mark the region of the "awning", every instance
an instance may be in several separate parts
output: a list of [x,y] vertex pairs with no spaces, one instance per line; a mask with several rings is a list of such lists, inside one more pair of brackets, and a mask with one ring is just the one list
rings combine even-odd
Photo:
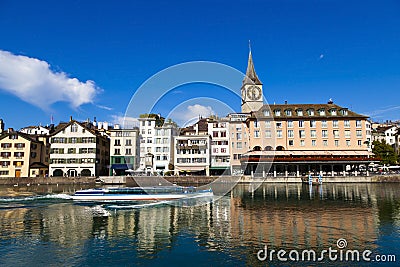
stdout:
[[111,169],[119,170],[123,170],[132,169],[133,167],[133,165],[131,164],[112,164],[111,167]]
[[226,170],[231,168],[228,166],[215,166],[213,167],[214,166],[210,167],[210,170]]

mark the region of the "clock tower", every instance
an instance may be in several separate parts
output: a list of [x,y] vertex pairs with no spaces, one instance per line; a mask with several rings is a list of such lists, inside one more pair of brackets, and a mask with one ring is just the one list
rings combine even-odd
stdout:
[[258,111],[263,105],[263,97],[262,84],[257,75],[255,71],[251,50],[249,52],[248,63],[245,77],[243,81],[241,89],[242,101],[241,109],[243,113],[249,113],[253,111]]

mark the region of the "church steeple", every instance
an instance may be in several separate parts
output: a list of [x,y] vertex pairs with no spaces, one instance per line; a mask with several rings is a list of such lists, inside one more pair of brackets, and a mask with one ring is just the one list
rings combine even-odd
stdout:
[[243,85],[248,84],[256,84],[261,85],[262,83],[259,79],[256,73],[254,66],[253,59],[252,60],[251,46],[250,48],[248,60],[248,63],[246,72],[246,76],[243,81]]
[[263,86],[255,71],[250,44],[249,42],[249,52],[248,63],[246,72],[246,76],[244,78],[241,90],[242,98],[242,113],[248,113],[252,112],[257,111],[263,106],[263,92],[262,88]]

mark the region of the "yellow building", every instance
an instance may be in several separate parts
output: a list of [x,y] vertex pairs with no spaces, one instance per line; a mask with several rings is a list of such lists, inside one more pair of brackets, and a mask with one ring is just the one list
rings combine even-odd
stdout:
[[40,141],[39,137],[35,137],[19,132],[13,132],[11,131],[7,133],[3,133],[0,137],[0,177],[43,177],[48,175],[48,158],[49,148],[46,142]]

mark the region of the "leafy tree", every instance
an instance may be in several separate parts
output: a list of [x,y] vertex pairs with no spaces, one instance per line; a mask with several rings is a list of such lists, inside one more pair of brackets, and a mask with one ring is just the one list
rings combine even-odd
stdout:
[[380,158],[381,162],[381,164],[390,165],[396,164],[397,160],[397,156],[395,152],[393,147],[386,143],[385,140],[381,140],[383,141],[374,141],[373,143],[373,147],[372,151],[375,155],[376,157]]

